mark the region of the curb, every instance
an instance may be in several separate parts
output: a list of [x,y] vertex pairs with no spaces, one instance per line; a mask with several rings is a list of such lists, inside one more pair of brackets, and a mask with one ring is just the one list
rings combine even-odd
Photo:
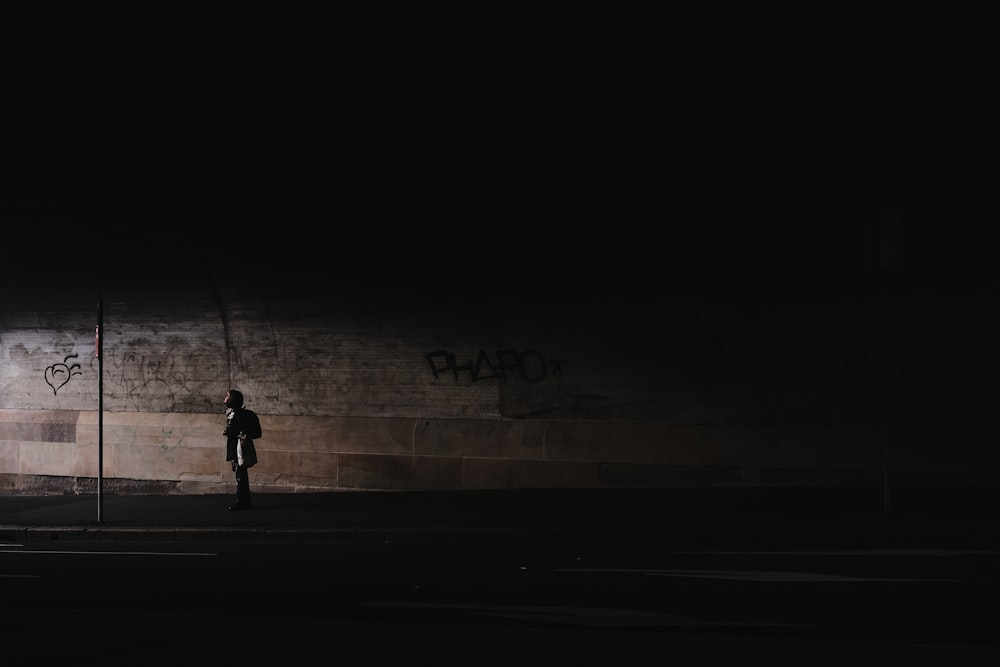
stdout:
[[560,542],[567,544],[598,543],[611,548],[639,545],[654,545],[671,548],[766,549],[909,548],[991,550],[1000,549],[1000,527],[986,524],[949,525],[945,524],[792,524],[684,521],[657,525],[511,525],[485,527],[464,525],[376,526],[203,526],[0,525],[0,544],[17,542],[34,544],[59,541],[206,542],[274,542],[395,543],[520,541],[525,543]]

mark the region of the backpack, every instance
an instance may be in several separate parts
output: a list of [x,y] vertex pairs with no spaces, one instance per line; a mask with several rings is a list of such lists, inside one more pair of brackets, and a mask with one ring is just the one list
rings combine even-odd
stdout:
[[256,439],[262,437],[262,432],[259,419],[255,412],[249,409],[242,409],[239,418],[241,431],[246,434],[249,439]]

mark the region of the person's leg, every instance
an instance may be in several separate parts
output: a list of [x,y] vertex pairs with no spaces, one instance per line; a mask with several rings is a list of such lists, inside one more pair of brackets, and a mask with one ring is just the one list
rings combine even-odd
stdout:
[[231,511],[249,509],[252,505],[250,495],[248,475],[248,469],[244,466],[236,466],[235,471],[237,498],[236,502],[227,508]]
[[239,494],[240,474],[238,471],[238,464],[234,459],[231,463],[233,474],[234,472],[234,479],[236,483],[236,490],[237,488],[236,498],[233,502],[228,508],[229,510],[233,510],[234,508],[238,508],[239,498]]
[[248,508],[252,506],[248,474],[248,468],[244,466],[238,466],[236,471],[237,491],[237,502],[240,507],[244,508]]

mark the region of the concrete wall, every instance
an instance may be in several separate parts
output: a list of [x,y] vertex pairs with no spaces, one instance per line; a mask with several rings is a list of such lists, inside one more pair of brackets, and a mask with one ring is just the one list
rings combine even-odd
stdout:
[[[230,386],[241,389],[264,426],[251,482],[258,491],[872,484],[882,483],[887,443],[894,482],[908,484],[996,482],[1000,363],[993,315],[981,305],[996,287],[980,280],[899,278],[886,302],[882,281],[872,277],[801,284],[788,280],[748,282],[708,273],[665,281],[656,303],[611,297],[583,302],[566,293],[560,298],[517,299],[494,293],[489,300],[449,299],[422,289],[359,294],[346,285],[339,289],[232,288],[223,280],[135,286],[119,284],[102,289],[104,359],[94,358],[98,293],[81,285],[0,289],[0,492],[89,492],[96,483],[99,448],[103,453],[105,487],[115,492],[215,493],[232,491],[232,474],[224,459],[222,399]],[[882,338],[887,303],[891,317],[888,356]]]

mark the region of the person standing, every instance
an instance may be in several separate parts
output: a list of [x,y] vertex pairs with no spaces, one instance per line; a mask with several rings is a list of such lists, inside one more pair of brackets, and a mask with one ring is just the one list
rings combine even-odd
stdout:
[[242,393],[235,389],[230,389],[225,396],[224,403],[226,407],[226,429],[222,432],[226,437],[226,460],[231,462],[236,482],[236,502],[228,507],[229,511],[249,510],[252,506],[248,474],[248,469],[257,463],[253,438],[260,437],[259,422],[254,413],[244,407],[244,398]]

